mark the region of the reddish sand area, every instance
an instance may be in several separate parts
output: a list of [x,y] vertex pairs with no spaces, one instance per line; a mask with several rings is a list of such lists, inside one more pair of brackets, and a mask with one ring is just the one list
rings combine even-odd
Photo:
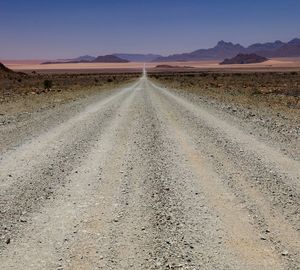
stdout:
[[[219,61],[206,61],[184,62],[168,62],[158,63],[156,62],[146,63],[146,67],[150,70],[164,71],[177,70],[175,69],[184,70],[188,69],[191,70],[211,70],[222,71],[239,70],[243,71],[251,70],[249,71],[281,70],[285,71],[292,70],[300,71],[300,57],[298,58],[274,58],[262,63],[255,64],[219,65]],[[0,60],[2,62],[8,67],[16,71],[31,72],[31,71],[56,73],[57,72],[68,72],[72,73],[85,72],[131,72],[140,71],[143,67],[143,63],[132,62],[128,63],[75,63],[47,64],[40,64],[44,61],[38,60],[24,60],[20,61],[16,60]],[[159,65],[164,65],[164,67],[156,68]],[[176,68],[168,67],[168,66],[173,66]]]

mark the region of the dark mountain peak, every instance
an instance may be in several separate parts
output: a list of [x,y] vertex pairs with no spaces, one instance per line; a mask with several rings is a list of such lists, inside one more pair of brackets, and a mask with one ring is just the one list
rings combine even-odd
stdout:
[[231,42],[226,42],[223,40],[221,40],[221,42],[220,40],[214,48],[217,49],[232,49],[230,48],[239,49],[244,49],[244,47],[239,44],[234,44]]
[[222,41],[219,41],[215,47],[216,49],[218,47],[219,48],[231,46],[235,45],[231,42],[225,42],[224,40],[220,40]]
[[274,42],[260,43],[256,43],[251,45],[247,48],[247,52],[250,53],[254,53],[258,52],[261,55],[266,56],[270,56],[272,52],[276,51],[278,49],[284,45],[286,44],[284,43],[279,40],[278,40]]
[[95,59],[95,57],[94,56],[86,55],[82,55],[84,56],[80,56],[72,60],[85,61],[91,61]]
[[251,54],[239,54],[234,57],[230,59],[226,59],[222,62],[220,63],[221,65],[226,64],[244,64],[261,63],[267,61],[268,59],[266,58],[253,53]]
[[278,44],[284,44],[281,40],[277,40],[273,43]]
[[217,44],[217,46],[223,46],[227,44],[233,44],[230,42],[225,42],[224,40],[220,40]]
[[299,38],[295,38],[293,39],[286,44],[293,45],[300,45],[300,39]]
[[114,55],[107,55],[103,56],[98,56],[97,58],[90,62],[107,63],[126,63],[130,62],[130,61],[123,59]]

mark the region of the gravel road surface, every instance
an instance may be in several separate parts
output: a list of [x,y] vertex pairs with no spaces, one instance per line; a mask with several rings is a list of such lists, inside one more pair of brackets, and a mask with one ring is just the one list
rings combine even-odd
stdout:
[[256,269],[300,269],[300,187],[299,138],[292,132],[290,142],[283,151],[276,132],[259,126],[253,129],[237,115],[232,116],[203,100],[186,96],[179,91],[172,91],[150,81],[145,74],[131,86],[102,93],[57,107],[14,119],[0,126],[0,268],[4,270],[13,269],[138,269]]

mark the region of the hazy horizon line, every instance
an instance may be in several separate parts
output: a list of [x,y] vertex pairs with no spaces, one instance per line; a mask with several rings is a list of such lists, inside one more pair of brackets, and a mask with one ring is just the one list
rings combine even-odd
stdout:
[[17,60],[24,61],[37,61],[58,60],[71,60],[71,59],[87,55],[95,57],[107,55],[122,54],[137,54],[146,55],[150,54],[164,56],[168,56],[178,54],[190,53],[191,52],[202,49],[209,49],[214,47],[219,43],[217,42],[223,41],[228,43],[230,42],[236,45],[238,44],[246,48],[254,44],[261,43],[266,43],[280,41],[286,43],[294,39],[296,39],[300,38],[300,37],[294,36],[294,37],[286,39],[277,39],[266,41],[261,41],[251,42],[245,45],[243,43],[231,41],[229,40],[221,39],[218,41],[214,43],[216,44],[209,47],[209,46],[205,48],[197,48],[192,50],[186,51],[182,51],[174,52],[166,54],[167,53],[146,52],[138,52],[134,51],[134,52],[119,51],[115,52],[98,54],[90,53],[79,53],[76,55],[68,57],[46,58],[26,58],[28,57],[22,58],[12,58],[0,57],[1,62],[2,61],[19,61]]

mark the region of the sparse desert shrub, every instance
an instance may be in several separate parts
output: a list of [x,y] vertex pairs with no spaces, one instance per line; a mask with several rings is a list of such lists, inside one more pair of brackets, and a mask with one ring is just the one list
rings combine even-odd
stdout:
[[53,84],[52,80],[44,80],[44,89],[49,90],[52,88]]
[[263,93],[257,88],[252,88],[250,91],[250,95],[259,95]]

